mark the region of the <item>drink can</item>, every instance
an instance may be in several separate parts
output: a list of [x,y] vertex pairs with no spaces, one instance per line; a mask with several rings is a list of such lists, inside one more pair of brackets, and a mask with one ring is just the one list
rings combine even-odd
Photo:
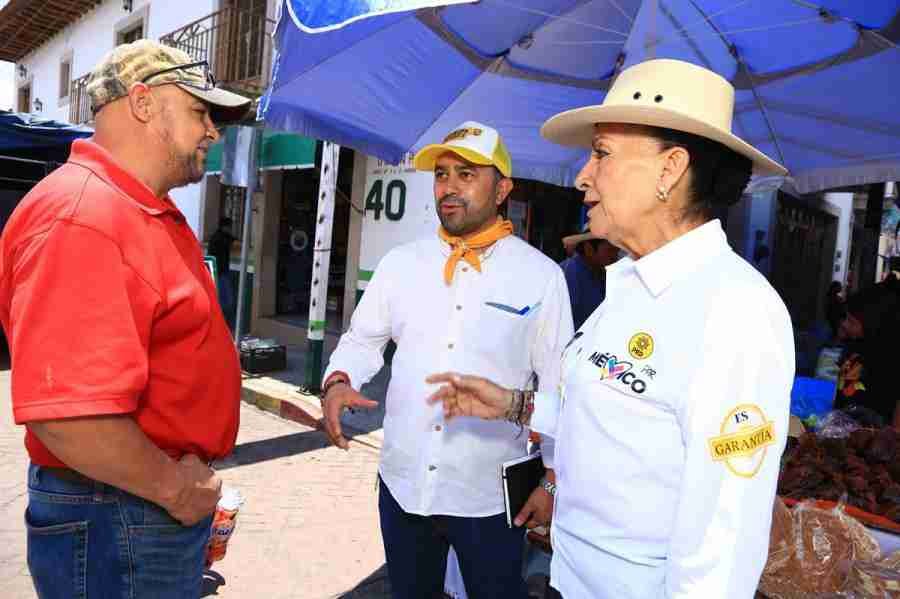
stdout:
[[212,521],[209,541],[207,546],[206,559],[206,567],[209,568],[214,562],[222,560],[225,556],[228,542],[235,528],[237,515],[244,499],[236,488],[222,486],[222,496],[217,505]]

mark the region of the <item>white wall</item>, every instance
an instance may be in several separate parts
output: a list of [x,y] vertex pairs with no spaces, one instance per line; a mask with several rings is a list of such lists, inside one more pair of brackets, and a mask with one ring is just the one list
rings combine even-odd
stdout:
[[832,269],[832,280],[841,282],[846,287],[853,222],[853,193],[847,192],[832,192],[823,194],[824,210],[838,218],[838,226],[837,237]]
[[12,63],[0,61],[0,110],[7,110],[15,108],[14,102],[15,96],[14,70],[15,65]]
[[[60,105],[59,90],[60,59],[68,53],[72,54],[71,78],[75,79],[89,73],[105,54],[115,46],[117,26],[145,13],[144,26],[145,37],[155,39],[214,12],[218,6],[218,0],[135,0],[132,13],[124,12],[121,0],[105,0],[101,5],[67,27],[41,47],[18,62],[26,67],[32,87],[31,100],[40,99],[43,105],[42,116],[67,121],[69,116],[69,104]],[[200,204],[202,197],[202,184],[197,184],[172,192],[172,198],[184,213],[195,232],[199,232]],[[16,75],[16,86],[24,81]]]

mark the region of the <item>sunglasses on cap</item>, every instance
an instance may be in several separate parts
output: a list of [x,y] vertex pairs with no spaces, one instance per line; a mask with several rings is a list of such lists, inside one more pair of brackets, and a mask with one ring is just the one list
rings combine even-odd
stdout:
[[196,81],[174,80],[176,81],[166,81],[166,83],[176,83],[203,91],[210,91],[216,87],[216,81],[210,69],[208,61],[205,60],[197,62],[173,66],[150,74],[141,79],[140,83],[146,83],[151,79],[170,72],[179,71],[198,68],[202,68],[202,74],[205,84],[201,84]]

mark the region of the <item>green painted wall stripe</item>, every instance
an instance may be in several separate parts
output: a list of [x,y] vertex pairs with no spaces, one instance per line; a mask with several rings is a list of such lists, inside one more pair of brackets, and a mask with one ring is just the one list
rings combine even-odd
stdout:
[[308,327],[310,331],[324,330],[326,324],[324,320],[311,320]]
[[358,274],[358,279],[368,281],[372,278],[374,271],[359,269]]

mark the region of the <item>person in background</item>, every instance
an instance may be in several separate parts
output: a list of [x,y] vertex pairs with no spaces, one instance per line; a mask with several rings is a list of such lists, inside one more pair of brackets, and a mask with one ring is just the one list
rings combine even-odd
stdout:
[[231,249],[236,239],[231,232],[233,223],[231,218],[223,217],[220,221],[218,229],[212,235],[208,243],[207,252],[216,259],[217,287],[220,304],[227,321],[233,326],[235,314],[235,293],[230,268]]
[[619,250],[614,245],[590,232],[586,224],[581,233],[563,238],[563,246],[574,248],[574,254],[559,264],[563,270],[568,288],[575,330],[579,329],[584,322],[606,297],[606,268],[618,260]]
[[738,203],[752,173],[786,175],[784,168],[731,132],[735,88],[717,73],[683,61],[660,59],[639,63],[619,73],[601,105],[570,110],[549,119],[541,134],[555,143],[591,149],[590,158],[576,178],[576,187],[584,192],[591,231],[629,253],[607,269],[607,298],[568,343],[562,359],[562,382],[558,389],[531,393],[458,371],[428,377],[428,383],[443,384],[429,399],[443,404],[445,418],[463,416],[514,421],[555,439],[558,492],[551,531],[553,552],[551,584],[567,599],[753,599],[768,555],[769,533],[781,455],[786,444],[795,361],[792,322],[782,299],[760,273],[732,250],[715,212]]
[[447,569],[448,549],[453,546],[469,599],[523,599],[526,595],[522,569],[525,530],[551,521],[554,488],[551,447],[544,445],[543,460],[549,471],[545,480],[534,489],[512,528],[507,526],[500,472],[502,463],[526,455],[528,432],[510,423],[462,419],[445,422],[441,410],[424,402],[430,391],[424,378],[437,368],[449,367],[490,376],[514,385],[531,385],[536,376],[542,390],[558,388],[560,356],[573,331],[567,289],[558,265],[512,233],[512,224],[497,214],[513,187],[511,158],[497,130],[470,120],[448,133],[442,142],[424,147],[413,160],[416,169],[434,172],[434,202],[441,226],[434,236],[394,248],[380,261],[326,370],[322,393],[326,432],[334,444],[345,449],[349,446],[341,431],[340,414],[345,407],[374,407],[358,390],[383,366],[383,350],[390,339],[397,343],[385,405],[384,444],[379,472],[379,510],[388,570],[394,599],[430,599],[441,594]]
[[39,598],[110,597],[192,599],[200,597],[205,551],[222,481],[207,464],[232,452],[239,424],[240,367],[199,242],[168,192],[203,179],[208,148],[220,137],[215,124],[241,119],[251,101],[216,87],[206,63],[198,63],[183,52],[146,39],[114,48],[93,71],[86,89],[95,119],[94,137],[73,142],[69,161],[40,182],[18,205],[0,238],[0,319],[9,336],[12,365],[12,409],[15,422],[26,426],[25,445],[30,458],[26,512],[28,567]]
[[836,337],[841,323],[846,315],[846,307],[844,299],[841,294],[842,292],[842,284],[838,281],[832,281],[827,292],[825,300],[825,316],[830,330],[831,338]]
[[839,327],[839,338],[847,344],[840,366],[839,387],[835,407],[842,409],[864,421],[868,425],[892,425],[900,430],[900,401],[896,390],[895,359],[897,339],[900,334],[900,279],[890,273],[884,280],[868,289],[852,295],[847,300],[846,315]]

